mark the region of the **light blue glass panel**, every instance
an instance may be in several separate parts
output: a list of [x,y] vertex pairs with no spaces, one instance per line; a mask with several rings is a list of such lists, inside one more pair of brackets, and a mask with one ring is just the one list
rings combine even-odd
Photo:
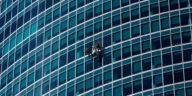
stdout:
[[11,50],[15,45],[15,37],[11,39],[10,48]]
[[21,42],[22,40],[22,33],[20,31],[17,36],[17,41],[16,39],[17,44]]
[[9,48],[8,44],[5,44],[4,47],[4,52],[2,53],[6,54],[8,52],[8,48]]
[[31,33],[30,34],[34,33],[35,31],[36,33],[37,27],[37,23],[36,22],[32,24],[31,27]]
[[29,36],[30,30],[30,28],[28,26],[24,31],[23,35],[23,39],[24,39]]

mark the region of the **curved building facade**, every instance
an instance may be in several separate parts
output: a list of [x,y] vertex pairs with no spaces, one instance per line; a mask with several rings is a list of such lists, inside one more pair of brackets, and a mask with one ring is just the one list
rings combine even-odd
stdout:
[[174,96],[192,96],[192,25],[192,0],[0,0],[0,88],[0,96],[89,96]]

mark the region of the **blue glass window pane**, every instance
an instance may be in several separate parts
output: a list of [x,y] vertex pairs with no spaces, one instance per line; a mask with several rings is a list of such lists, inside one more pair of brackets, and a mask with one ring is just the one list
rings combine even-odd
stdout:
[[182,52],[180,51],[177,51],[173,52],[172,56],[173,54],[173,62],[174,64],[182,62]]
[[179,0],[180,8],[182,8],[187,7],[189,3],[188,0]]
[[57,25],[53,27],[52,36],[53,37],[59,34],[59,32],[60,28],[59,30],[60,26],[58,25]]
[[93,18],[93,8],[89,8],[91,9],[86,10],[86,20],[88,20],[92,18]]
[[108,35],[103,37],[104,41],[103,40],[104,44],[103,43],[104,47],[106,47],[110,45],[111,45],[111,35]]
[[[113,23],[112,22],[113,26],[116,26],[120,24],[120,15],[118,15],[120,14],[116,15],[112,17],[112,21]],[[118,0],[116,0],[116,1],[117,1]]]
[[66,47],[67,45],[67,38],[65,37],[66,38],[62,38],[60,41],[60,49],[62,49]]
[[145,23],[141,25],[141,33],[142,35],[147,34],[150,32],[149,23]]
[[28,75],[28,85],[27,83],[28,86],[34,82],[34,73],[32,73]]
[[121,59],[121,50],[120,49],[118,50],[113,51],[113,62],[117,61]]
[[55,10],[54,10],[53,14],[53,18],[54,20],[58,18],[59,18],[60,14],[60,12],[59,8]]
[[76,7],[77,3],[76,5],[76,0],[74,0],[70,2],[69,5],[69,11],[73,11]]
[[77,15],[77,24],[79,24],[83,22],[84,20],[84,12],[83,12]]
[[66,55],[67,54],[64,54],[60,56],[60,61],[59,65],[60,67],[65,65],[66,63],[66,58],[67,60]]
[[116,80],[121,78],[121,67],[120,67],[113,69],[113,80]]
[[169,24],[170,26],[169,22],[169,18],[163,18],[165,19],[161,19],[161,29],[163,30],[169,28]]
[[75,33],[73,33],[69,35],[68,38],[68,45],[70,45],[74,43],[75,43]]
[[49,75],[50,69],[50,63],[47,63],[47,64],[43,66],[43,76],[47,75],[48,73]]
[[36,5],[33,9],[32,7],[31,14],[31,18],[32,18],[37,15],[37,11],[38,13],[37,9],[38,10]]
[[93,79],[92,78],[85,81],[85,90],[87,91],[93,88]]
[[175,27],[180,25],[180,23],[179,19],[180,21],[179,16],[173,16],[175,17],[171,17],[171,27]]
[[19,91],[19,83],[18,83],[14,85],[13,88],[13,94],[16,95]]
[[143,81],[143,90],[151,89],[152,87],[152,78],[150,77],[146,77],[148,78],[144,78]]
[[140,35],[140,26],[135,26],[131,28],[132,37],[135,37]]
[[46,31],[45,32],[45,40],[49,40],[51,37],[51,30],[50,29]]
[[153,78],[153,86],[156,87],[162,86],[162,75],[155,75]]
[[51,85],[50,89],[53,89],[57,87],[58,85],[57,86],[58,82],[57,77],[56,75],[55,77],[51,78]]
[[115,87],[113,90],[113,96],[122,96],[122,90],[121,86],[117,86],[119,87]]
[[85,71],[86,73],[93,70],[93,62],[94,61],[90,60],[86,62],[85,63]]
[[148,39],[147,41],[143,41],[142,44],[142,51],[143,53],[149,51],[150,49],[150,45],[151,47],[150,42]]
[[130,46],[125,46],[127,47],[123,47],[122,50],[122,58],[126,58],[130,56],[131,54],[131,50]]
[[164,66],[172,64],[172,58],[171,53],[165,53],[167,54],[163,54],[162,57],[163,61],[162,59],[163,63]]
[[27,65],[29,65],[28,68],[32,67],[35,63],[35,55],[31,56],[29,60],[29,64]]
[[84,37],[84,29],[80,29],[82,30],[78,30],[77,33],[77,40],[82,40]]
[[130,37],[130,29],[128,27],[127,29],[123,29],[122,32],[122,39],[125,40],[129,39]]
[[151,58],[146,59],[142,60],[142,70],[144,71],[152,69],[151,68]]
[[21,68],[21,72],[22,74],[25,70],[26,72],[27,66],[27,61],[23,61],[25,62],[22,62]]
[[21,80],[20,83],[20,90],[24,89],[26,86],[26,78],[25,78]]
[[113,43],[117,43],[121,41],[121,36],[120,32],[115,32],[117,33],[113,33]]
[[115,9],[119,7],[120,7],[120,0],[112,0],[112,8]]
[[106,71],[108,72],[104,72],[104,83],[107,83],[111,81],[112,79],[112,74],[111,76],[112,72],[110,71]]
[[50,54],[50,46],[49,46],[45,48],[44,52],[44,56],[45,58],[49,56]]
[[84,72],[84,64],[81,64],[77,66],[76,69],[76,76],[82,75]]
[[141,80],[136,80],[138,81],[134,81],[133,84],[133,93],[134,93],[138,92],[142,90],[142,87]]
[[181,70],[175,70],[174,73],[174,81],[175,83],[180,82],[182,82],[184,80],[183,73],[183,69]]
[[59,42],[58,41],[52,44],[52,54],[58,51],[59,49]]
[[111,52],[108,53],[104,55],[104,60],[103,58],[104,62],[104,65],[110,64],[112,60],[111,57]]
[[178,9],[178,0],[170,0],[170,10]]
[[127,65],[123,65],[123,77],[125,77],[131,75],[132,70],[131,65],[132,64],[125,64]]
[[133,72],[131,73],[135,73],[133,74],[140,72],[141,72],[141,62],[139,60],[138,62],[134,62],[132,66]]
[[94,15],[95,17],[101,14],[102,12],[102,5],[101,4],[99,5],[94,7]]
[[68,63],[73,61],[75,58],[75,50],[70,51],[68,53],[68,57],[71,57],[69,58],[68,59]]
[[132,83],[125,83],[127,84],[123,84],[123,95],[126,96],[132,93]]
[[61,21],[60,27],[61,25],[60,31],[62,32],[67,30],[67,27],[68,23],[67,22],[69,21],[66,20],[62,22]]
[[67,79],[68,81],[74,78],[75,76],[75,70],[76,69],[72,68],[68,70],[68,75],[67,73],[68,77],[67,75],[68,78]]
[[168,1],[162,1],[164,2],[160,2],[160,12],[165,12],[169,10],[168,5]]
[[132,49],[132,55],[140,54],[141,50],[140,52],[140,43],[135,43],[137,44],[133,44]]
[[191,74],[192,70],[192,66],[191,68],[188,68],[184,69],[185,75],[185,80],[192,80],[192,75]]
[[66,5],[61,6],[61,14],[63,15],[67,14],[68,10],[68,4],[64,4]]
[[152,58],[153,69],[154,68],[162,67],[161,66],[161,57],[160,56],[156,56]]
[[42,76],[42,68],[40,68],[36,70],[35,75],[35,81],[39,80]]
[[77,59],[83,56],[84,54],[84,46],[80,46],[82,47],[78,47],[76,51],[76,57]]
[[97,87],[101,85],[102,83],[102,75],[100,74],[94,77],[94,87]]
[[106,18],[108,19],[104,19],[103,22],[103,30],[105,30],[111,27],[111,18]]
[[152,50],[159,49],[161,47],[160,44],[160,38],[159,37],[157,38],[152,39]]
[[74,93],[74,86],[73,86],[67,89],[67,96],[75,96]]
[[152,32],[159,31],[159,20],[154,20],[156,21],[152,21],[151,24],[151,30]]
[[[25,29],[23,34],[23,39],[24,39],[28,37],[30,33],[30,28],[28,27],[26,28]],[[22,33],[20,33],[21,35],[22,35]],[[31,33],[32,33],[32,32],[31,31]],[[21,36],[21,37],[22,37],[22,36]]]
[[49,80],[45,82],[44,82],[42,86],[42,94],[43,94],[49,91],[49,87],[50,83],[49,85]]
[[17,66],[14,70],[14,77],[17,77],[20,73],[20,66]]
[[181,43],[181,38],[180,33],[175,33],[177,34],[173,34],[171,35],[172,39],[171,37],[172,41],[172,45],[176,45]]
[[184,90],[182,89],[178,89],[180,90],[175,90],[175,96],[185,96]]
[[62,72],[64,73],[60,73],[59,76],[59,85],[60,85],[66,82],[66,72]]
[[78,95],[82,93],[83,93],[84,89],[84,85],[83,87],[84,83],[82,82],[81,82],[77,84],[76,89],[76,94]]
[[44,25],[44,18],[40,18],[38,22],[38,29],[42,28]]
[[183,57],[184,61],[188,61],[192,60],[192,49],[186,49],[188,50],[183,50],[183,56],[184,58]]
[[84,5],[85,1],[86,0],[77,0],[77,6],[80,7]]
[[41,96],[41,86],[39,86],[35,88],[35,90],[34,95],[37,96]]
[[103,5],[103,12],[105,13],[111,10],[111,1],[107,1],[109,2],[105,2]]
[[110,89],[105,91],[104,92],[104,96],[112,96],[112,90]]
[[170,39],[170,35],[165,35],[167,36],[162,36],[161,38],[162,42],[161,43],[163,48],[166,47],[170,46],[171,44]]
[[52,0],[46,0],[46,9],[47,9],[52,6],[52,2],[53,4]]
[[166,72],[168,73],[164,73],[163,75],[164,79],[163,77],[164,83],[164,85],[171,84],[173,83],[173,76],[172,72]]
[[70,18],[69,21],[69,28],[70,28],[76,25],[76,17],[74,16]]
[[58,67],[58,59],[56,59],[52,61],[51,66],[51,71],[53,71],[57,69]]
[[36,46],[36,38],[35,38],[31,40],[30,43],[30,50],[33,50]]
[[182,42],[184,43],[191,42],[192,40],[191,41],[192,35],[190,31],[185,31],[183,32],[182,33]]
[[46,24],[50,23],[52,20],[52,12],[46,15]]
[[145,17],[149,15],[149,10],[148,6],[143,6],[145,7],[141,7],[140,11],[141,11],[140,15],[141,13],[141,17]]
[[44,1],[40,3],[39,6],[39,13],[40,13],[45,10],[45,1]]
[[92,35],[93,33],[93,25],[89,25],[91,26],[86,27],[85,32],[85,36],[87,37]]
[[150,4],[150,13],[153,15],[159,13],[159,8],[158,3],[152,3],[154,4]]
[[138,9],[131,10],[131,19],[134,20],[139,18],[139,9],[137,8]]

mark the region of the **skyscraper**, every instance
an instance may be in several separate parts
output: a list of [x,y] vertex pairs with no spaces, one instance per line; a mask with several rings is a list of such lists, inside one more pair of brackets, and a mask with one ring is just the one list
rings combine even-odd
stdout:
[[172,96],[192,96],[192,30],[192,0],[0,0],[0,96],[86,96]]

